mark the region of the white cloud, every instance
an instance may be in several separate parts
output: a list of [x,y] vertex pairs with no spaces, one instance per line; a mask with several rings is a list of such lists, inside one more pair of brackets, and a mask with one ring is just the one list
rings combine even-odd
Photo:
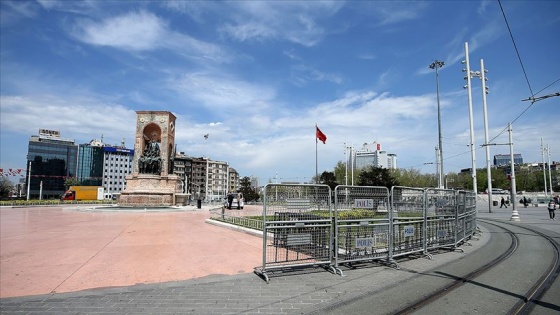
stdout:
[[177,81],[169,83],[170,87],[179,94],[194,100],[199,104],[214,111],[218,114],[222,112],[228,115],[235,115],[238,111],[247,112],[254,112],[258,110],[266,109],[268,100],[269,101],[275,97],[275,90],[270,87],[238,80],[201,73],[191,73],[183,76]]
[[239,41],[256,40],[285,40],[299,44],[308,47],[313,46],[322,40],[327,33],[320,21],[335,14],[344,4],[339,2],[267,2],[249,1],[251,2],[239,2],[232,6],[233,13],[229,15],[233,21],[225,22],[222,28],[222,32]]
[[144,11],[140,11],[110,18],[100,22],[96,22],[89,20],[83,20],[78,23],[75,33],[76,39],[80,40],[93,45],[105,46],[109,46],[127,50],[150,50],[155,48],[160,45],[160,41],[167,33],[167,27],[166,22],[151,13]]
[[141,10],[136,12],[131,12],[97,21],[86,19],[78,20],[72,33],[75,39],[96,46],[105,46],[133,52],[151,51],[161,49],[167,49],[194,60],[222,62],[228,62],[232,57],[228,52],[218,45],[202,41],[185,34],[177,32],[171,30],[167,21],[148,11]]
[[136,115],[134,111],[117,104],[106,103],[98,100],[84,97],[73,98],[68,96],[62,97],[51,95],[39,95],[29,96],[1,96],[0,101],[2,105],[1,120],[2,130],[30,135],[36,134],[39,128],[59,130],[63,138],[75,138],[79,143],[88,142],[93,137],[99,137],[103,134],[109,144],[120,143],[121,137],[128,137],[128,144],[133,143],[134,129]]

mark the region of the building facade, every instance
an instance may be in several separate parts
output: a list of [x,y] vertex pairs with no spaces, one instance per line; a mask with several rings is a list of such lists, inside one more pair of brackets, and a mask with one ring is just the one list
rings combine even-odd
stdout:
[[77,178],[80,184],[84,186],[101,186],[103,179],[104,158],[103,143],[98,140],[92,140],[90,143],[80,144],[78,150],[77,174]]
[[126,188],[126,176],[132,173],[133,169],[134,150],[125,148],[123,142],[122,146],[103,146],[103,176],[102,185],[104,189],[104,197],[107,199],[111,199],[116,194],[118,194]]
[[104,190],[104,199],[112,199],[114,195],[119,193],[126,188],[126,176],[132,173],[134,150],[125,148],[124,142],[119,146],[113,146],[106,144],[99,140],[93,140],[89,143],[79,145],[79,149],[77,167],[77,178],[80,186],[102,186]]
[[235,192],[239,187],[239,175],[235,169],[229,166],[227,162],[211,160],[205,157],[190,157],[183,152],[181,152],[175,155],[173,173],[179,176],[183,185],[183,193],[189,194],[191,200],[202,200],[206,202],[222,202],[228,192]]
[[[509,154],[500,154],[498,155],[494,155],[494,166],[499,166],[510,165],[510,162],[511,158]],[[523,159],[521,154],[514,154],[514,164],[518,165],[522,165],[523,163]]]
[[38,135],[31,136],[29,141],[27,159],[28,168],[26,178],[26,186],[29,192],[28,198],[33,199],[58,199],[65,190],[64,182],[67,178],[76,176],[78,148],[73,139],[65,139],[60,137],[60,132],[55,130],[40,129]]
[[364,143],[361,149],[354,152],[354,166],[357,170],[368,166],[372,166],[381,168],[392,169],[396,169],[397,165],[396,164],[397,158],[396,154],[387,153],[387,151],[381,150],[381,144],[375,142],[371,143]]

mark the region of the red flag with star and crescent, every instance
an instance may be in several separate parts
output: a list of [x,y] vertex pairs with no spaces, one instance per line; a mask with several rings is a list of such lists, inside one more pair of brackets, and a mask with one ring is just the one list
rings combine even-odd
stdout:
[[323,142],[325,145],[326,143],[327,137],[317,126],[316,129],[316,138]]

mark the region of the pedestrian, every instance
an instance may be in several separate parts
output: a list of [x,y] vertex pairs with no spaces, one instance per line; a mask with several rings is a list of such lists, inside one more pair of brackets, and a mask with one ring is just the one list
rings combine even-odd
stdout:
[[229,196],[227,198],[228,202],[228,209],[231,210],[231,208],[234,197],[232,193],[231,193],[227,195]]
[[550,219],[551,220],[555,220],[555,214],[556,204],[554,199],[551,199],[548,204],[548,208]]
[[507,205],[506,205],[504,197],[502,197],[501,200],[500,208],[504,207],[507,208]]
[[528,201],[526,197],[524,195],[523,199],[523,203],[525,208],[529,207],[528,206]]

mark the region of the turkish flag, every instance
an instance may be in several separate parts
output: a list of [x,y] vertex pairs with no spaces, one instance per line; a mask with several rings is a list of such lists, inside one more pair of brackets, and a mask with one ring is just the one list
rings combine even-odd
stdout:
[[316,138],[323,142],[325,145],[327,138],[327,137],[317,126],[316,129]]

